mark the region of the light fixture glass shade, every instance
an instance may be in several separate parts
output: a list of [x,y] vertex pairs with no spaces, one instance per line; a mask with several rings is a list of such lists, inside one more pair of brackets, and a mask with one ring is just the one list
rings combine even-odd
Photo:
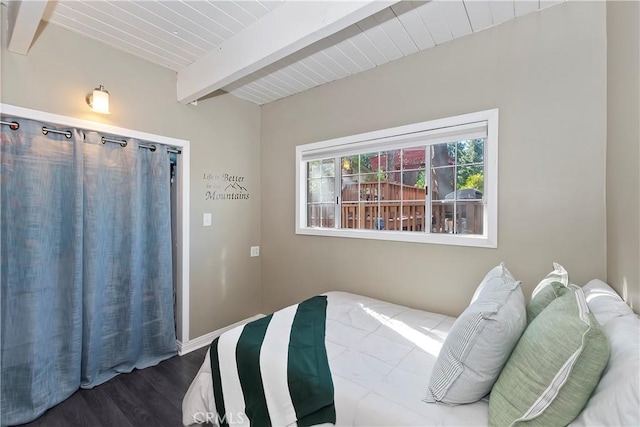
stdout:
[[109,92],[105,90],[101,84],[98,88],[94,89],[91,101],[91,107],[94,112],[105,114],[110,114],[109,107]]

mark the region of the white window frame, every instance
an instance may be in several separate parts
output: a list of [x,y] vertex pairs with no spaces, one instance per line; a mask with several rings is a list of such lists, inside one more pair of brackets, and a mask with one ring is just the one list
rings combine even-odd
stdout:
[[[497,248],[498,235],[498,109],[483,111],[380,130],[296,146],[296,195],[295,234],[384,240],[491,248]],[[311,227],[307,226],[307,163],[309,159],[337,157],[365,151],[385,150],[386,144],[406,141],[408,146],[425,140],[429,144],[455,141],[455,133],[476,126],[481,123],[486,124],[486,134],[484,146],[485,180],[483,196],[483,235],[433,233],[429,232],[412,232],[402,231]],[[336,216],[336,223],[341,219]]]

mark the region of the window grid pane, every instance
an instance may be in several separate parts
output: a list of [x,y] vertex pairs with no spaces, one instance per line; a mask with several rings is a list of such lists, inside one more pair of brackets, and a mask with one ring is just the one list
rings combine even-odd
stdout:
[[[484,139],[475,139],[355,155],[307,162],[308,210],[307,225],[311,227],[332,227],[359,229],[483,235]],[[339,189],[340,203],[336,208],[336,171],[340,172]],[[336,215],[341,218],[336,224]],[[430,224],[424,220],[430,217]]]

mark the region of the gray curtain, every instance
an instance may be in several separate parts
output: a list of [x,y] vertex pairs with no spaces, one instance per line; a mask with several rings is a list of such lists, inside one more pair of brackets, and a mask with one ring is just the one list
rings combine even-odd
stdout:
[[169,155],[162,145],[153,151],[139,147],[139,141],[128,139],[126,148],[113,143],[102,144],[97,133],[70,130],[71,138],[51,133],[42,135],[42,126],[55,127],[20,118],[20,130],[12,131],[2,125],[1,138],[1,210],[0,214],[1,270],[1,425],[10,425],[28,422],[71,395],[79,387],[90,388],[106,381],[119,373],[154,365],[176,353],[173,301]]

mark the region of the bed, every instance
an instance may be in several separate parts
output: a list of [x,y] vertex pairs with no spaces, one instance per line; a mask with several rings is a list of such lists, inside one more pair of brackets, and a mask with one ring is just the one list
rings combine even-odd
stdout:
[[[445,426],[488,425],[489,398],[485,397],[474,403],[459,405],[451,405],[440,403],[425,403],[425,394],[436,360],[446,338],[456,319],[445,315],[417,310],[366,297],[343,292],[325,293],[327,302],[325,347],[334,387],[336,426]],[[574,423],[580,425],[606,424],[610,421],[616,425],[629,425],[640,422],[638,411],[638,383],[632,378],[624,390],[619,383],[598,388],[586,408]],[[216,402],[214,397],[210,354],[210,350],[183,400],[183,424],[188,425],[216,421],[211,414],[216,414]],[[616,303],[614,309],[597,307],[596,317],[603,324],[617,317],[626,316],[633,327],[623,333],[639,336],[640,320],[606,283],[595,281],[585,289],[590,304],[603,301],[598,296],[606,296]],[[632,349],[623,351],[626,363],[638,373],[638,340],[619,340]],[[612,354],[604,375],[618,375],[623,378],[612,364],[617,363],[616,349],[612,347]],[[613,387],[624,391],[625,399],[610,399]],[[230,425],[249,425],[247,418],[233,421]],[[597,405],[608,407],[606,417],[602,418]],[[611,337],[618,329],[606,332]]]

